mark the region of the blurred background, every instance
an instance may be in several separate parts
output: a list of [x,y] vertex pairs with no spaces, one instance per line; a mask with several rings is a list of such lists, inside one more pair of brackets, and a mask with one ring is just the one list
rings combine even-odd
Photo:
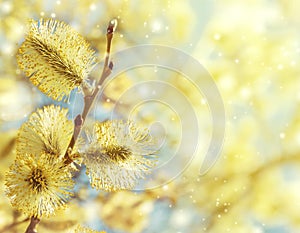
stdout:
[[[104,54],[106,25],[113,17],[119,20],[113,43],[114,52],[136,45],[147,44],[165,45],[182,50],[197,59],[211,75],[222,96],[226,112],[226,135],[222,152],[213,167],[204,175],[198,174],[209,143],[213,126],[209,108],[203,95],[192,83],[181,74],[156,67],[142,67],[124,72],[112,80],[95,106],[90,122],[96,118],[102,120],[109,118],[112,112],[121,117],[130,114],[137,121],[145,125],[150,125],[151,132],[162,143],[158,161],[167,166],[143,182],[154,188],[141,191],[127,191],[108,193],[91,189],[83,168],[77,177],[76,195],[69,204],[69,208],[48,219],[43,219],[39,226],[39,232],[70,232],[70,228],[79,223],[97,230],[105,230],[112,233],[198,233],[202,232],[269,233],[300,232],[300,171],[300,120],[298,106],[300,98],[300,68],[300,35],[299,0],[188,0],[149,0],[145,1],[129,0],[52,0],[0,0],[0,193],[0,230],[13,222],[24,219],[21,214],[13,210],[4,194],[4,175],[14,158],[14,147],[18,128],[36,108],[53,103],[70,108],[70,119],[82,109],[82,95],[74,90],[68,103],[57,103],[48,98],[32,85],[17,66],[15,55],[24,38],[27,19],[52,18],[64,21],[69,24],[88,40],[99,56],[99,64],[90,76],[99,75]],[[186,169],[180,166],[190,160],[191,156],[184,153],[177,155],[176,151],[181,141],[181,118],[171,106],[157,103],[143,103],[136,108],[134,99],[145,94],[145,90],[132,92],[120,103],[120,99],[127,90],[141,82],[150,80],[163,80],[169,83],[188,99],[197,114],[199,133],[199,144],[195,157]],[[10,232],[24,232],[27,223],[18,226]],[[169,159],[176,155],[176,169],[168,164]],[[168,90],[158,90],[158,99],[168,95]],[[173,169],[182,171],[174,174]]]

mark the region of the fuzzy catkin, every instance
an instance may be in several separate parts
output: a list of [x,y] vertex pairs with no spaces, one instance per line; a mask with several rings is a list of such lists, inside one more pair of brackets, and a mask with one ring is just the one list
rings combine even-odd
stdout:
[[87,84],[88,75],[96,63],[95,53],[91,48],[90,44],[86,40],[67,24],[53,19],[41,19],[38,21],[31,20],[29,30],[25,39],[18,51],[17,56],[18,65],[25,73],[32,83],[38,87],[40,91],[57,101],[66,100],[70,93],[75,87],[80,89]]

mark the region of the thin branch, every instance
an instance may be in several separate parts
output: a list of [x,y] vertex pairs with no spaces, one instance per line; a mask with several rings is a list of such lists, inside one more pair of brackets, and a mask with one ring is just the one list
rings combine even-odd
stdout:
[[10,140],[6,145],[0,152],[0,158],[4,158],[5,156],[9,155],[9,154],[12,150],[16,140],[15,136],[14,138],[10,139]]
[[82,113],[82,114],[77,115],[77,116],[74,121],[74,130],[72,138],[69,144],[68,149],[66,152],[65,157],[66,161],[65,162],[66,165],[71,163],[73,162],[71,158],[69,156],[69,152],[73,150],[74,146],[81,131],[87,116],[90,111],[93,104],[98,94],[102,87],[102,85],[105,80],[111,73],[113,66],[112,62],[109,62],[110,56],[111,45],[114,31],[115,31],[117,24],[117,20],[111,20],[107,28],[107,32],[106,36],[107,40],[107,44],[104,65],[103,70],[97,85],[91,95],[88,95],[84,97],[84,107]]
[[291,163],[300,162],[300,153],[296,153],[296,154],[289,155],[276,157],[276,158],[264,164],[250,174],[251,178],[253,179],[258,178],[256,177],[265,171],[265,170],[270,169],[277,166],[281,164],[287,164]]
[[18,225],[19,225],[28,221],[30,219],[28,218],[25,219],[17,222],[14,222],[6,226],[2,229],[1,228],[0,233],[4,233],[9,231],[7,230],[10,230],[17,226]]
[[37,233],[37,229],[36,228],[38,224],[40,221],[40,219],[33,217],[31,217],[30,223],[25,232],[26,233]]

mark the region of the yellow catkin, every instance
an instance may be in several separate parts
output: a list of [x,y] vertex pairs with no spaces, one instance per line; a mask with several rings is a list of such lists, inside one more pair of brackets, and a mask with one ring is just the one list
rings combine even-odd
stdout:
[[66,100],[72,90],[76,87],[80,89],[84,85],[85,85],[88,78],[88,75],[96,63],[95,53],[87,41],[73,29],[68,25],[62,22],[52,19],[41,19],[38,21],[31,20],[29,30],[25,39],[18,51],[17,56],[18,65],[25,73],[33,84],[37,86],[41,91],[53,99],[59,101]]
[[32,113],[27,122],[24,123],[19,130],[19,131],[16,143],[16,150],[17,154],[21,155],[27,153],[33,154],[37,156],[43,152],[59,156],[64,156],[73,133],[73,122],[67,118],[68,110],[58,106],[50,105],[37,110],[36,112]]
[[86,166],[92,187],[100,190],[113,191],[125,189],[132,189],[137,183],[139,179],[144,179],[146,174],[150,173],[151,168],[155,166],[154,154],[157,152],[154,148],[152,140],[147,129],[141,129],[135,126],[134,122],[125,122],[121,120],[114,120],[100,123],[95,123],[93,133],[89,138],[89,146],[83,157],[83,162]]
[[31,154],[26,154],[22,156],[17,156],[15,162],[10,167],[9,171],[6,173],[5,182],[6,189],[5,190],[7,197],[10,199],[12,206],[22,212],[29,217],[33,216],[38,218],[47,217],[54,214],[56,210],[63,208],[71,196],[74,183],[69,168],[64,166],[63,160],[57,158],[50,154],[43,153],[39,156]]

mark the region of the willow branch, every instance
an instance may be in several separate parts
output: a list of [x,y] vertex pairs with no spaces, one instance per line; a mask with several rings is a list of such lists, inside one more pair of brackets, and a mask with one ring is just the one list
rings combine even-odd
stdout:
[[6,145],[0,152],[0,158],[4,158],[4,157],[9,155],[9,154],[12,150],[16,140],[15,136],[14,138],[10,139],[10,140]]
[[264,164],[250,174],[251,178],[255,179],[256,177],[265,171],[265,170],[270,169],[277,166],[281,164],[287,164],[291,163],[300,162],[300,153],[297,153],[295,154],[283,156],[278,157],[271,161]]
[[74,121],[74,132],[65,155],[65,160],[66,158],[65,164],[69,164],[73,162],[71,158],[69,156],[69,152],[73,150],[74,147],[79,135],[81,131],[87,116],[88,115],[95,100],[98,94],[102,87],[102,84],[111,73],[113,67],[113,63],[109,61],[110,59],[110,55],[111,45],[113,37],[113,34],[115,30],[117,25],[117,21],[115,20],[111,20],[107,28],[107,32],[106,36],[107,42],[104,65],[101,76],[94,90],[90,95],[86,95],[84,98],[84,107],[82,113],[82,114],[77,115]]
[[31,217],[30,223],[25,232],[26,233],[37,233],[37,229],[36,228],[38,224],[40,221],[40,219],[33,217]]
[[14,222],[6,226],[2,229],[1,228],[0,233],[4,233],[7,232],[12,229],[18,225],[19,225],[28,221],[30,219],[28,218],[25,219],[17,222]]

